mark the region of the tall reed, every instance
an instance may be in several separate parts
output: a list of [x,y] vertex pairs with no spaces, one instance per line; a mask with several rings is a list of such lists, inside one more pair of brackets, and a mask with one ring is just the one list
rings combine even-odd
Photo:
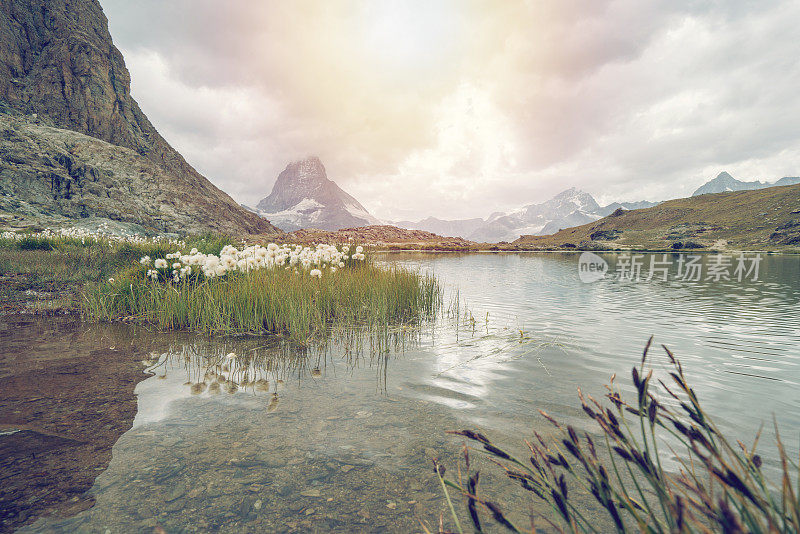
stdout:
[[[541,415],[555,427],[558,438],[546,439],[536,432],[534,440],[526,441],[528,458],[518,457],[477,431],[465,430],[450,432],[465,437],[504,471],[507,477],[536,498],[551,506],[553,514],[542,520],[560,532],[602,532],[607,530],[576,503],[575,495],[583,493],[596,501],[608,517],[610,527],[619,532],[800,532],[800,466],[788,456],[776,426],[776,444],[781,472],[775,481],[762,470],[762,458],[756,452],[761,430],[750,445],[727,439],[701,405],[697,395],[688,382],[680,362],[663,346],[671,367],[667,381],[654,382],[653,370],[645,368],[652,337],[645,348],[640,365],[631,370],[634,398],[626,400],[612,378],[603,403],[579,391],[583,411],[598,426],[599,434],[582,433],[541,411]],[[466,471],[454,479],[445,479],[443,466],[436,464],[434,468],[445,489],[456,489],[464,498],[474,530],[480,533],[486,520],[513,532],[531,531],[512,522],[497,503],[478,493],[479,472],[470,472],[469,451],[465,447]],[[662,466],[662,456],[668,450],[680,466],[670,472]]]
[[185,329],[214,334],[252,334],[279,333],[303,340],[316,335],[324,335],[330,327],[341,324],[374,326],[410,323],[435,316],[441,304],[441,290],[436,278],[398,267],[379,267],[369,262],[364,262],[318,277],[309,276],[307,272],[288,269],[266,269],[250,272],[234,272],[218,279],[192,275],[177,282],[149,279],[142,268],[132,268],[89,290],[86,295],[85,311],[97,320],[136,319],[156,325],[163,329]]

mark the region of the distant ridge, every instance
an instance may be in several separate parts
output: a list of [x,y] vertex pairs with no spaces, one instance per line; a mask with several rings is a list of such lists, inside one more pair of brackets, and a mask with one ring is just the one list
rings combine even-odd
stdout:
[[553,234],[564,228],[574,227],[600,219],[620,208],[628,210],[645,208],[654,206],[658,203],[644,201],[629,203],[614,203],[601,207],[590,194],[573,187],[562,192],[545,202],[527,205],[511,213],[495,212],[485,219],[443,220],[432,217],[417,222],[407,221],[399,221],[392,224],[405,228],[423,230],[447,236],[458,237],[478,242],[489,242],[512,241],[525,234],[542,235]]
[[755,190],[770,187],[789,185],[794,185],[800,183],[800,177],[784,177],[773,183],[757,181],[752,181],[748,182],[735,179],[728,173],[723,171],[714,178],[705,183],[692,194],[692,196],[697,196],[705,194],[711,194],[732,191]]
[[546,236],[522,236],[514,244],[535,248],[561,247],[591,249],[609,249],[652,248],[661,249],[704,248],[722,250],[780,250],[786,248],[800,251],[800,184],[781,187],[767,187],[750,190],[706,194],[666,201],[652,208],[616,213],[594,222]]

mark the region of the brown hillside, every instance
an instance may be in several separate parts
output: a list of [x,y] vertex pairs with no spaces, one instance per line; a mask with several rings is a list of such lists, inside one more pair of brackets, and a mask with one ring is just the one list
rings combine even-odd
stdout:
[[574,245],[583,248],[591,247],[628,248],[677,248],[688,243],[717,248],[784,250],[789,249],[800,249],[800,184],[756,190],[719,193],[667,201],[652,208],[630,211],[619,210],[610,216],[586,225],[563,230],[548,236],[523,236],[513,243],[522,246],[548,248]]
[[436,244],[446,246],[465,247],[473,243],[462,238],[444,237],[423,230],[410,230],[388,225],[374,225],[355,228],[349,228],[336,231],[330,231],[311,229],[298,230],[285,235],[288,241],[298,243],[338,243],[350,241],[361,244],[379,245],[392,244]]

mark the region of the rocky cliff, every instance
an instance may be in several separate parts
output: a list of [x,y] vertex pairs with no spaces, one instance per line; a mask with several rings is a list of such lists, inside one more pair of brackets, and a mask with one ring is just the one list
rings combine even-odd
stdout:
[[[103,175],[122,187],[135,205],[136,196],[159,194],[146,200],[163,218],[154,226],[176,231],[205,229],[247,233],[274,233],[278,230],[262,218],[242,208],[189,165],[158,133],[130,95],[130,76],[120,52],[112,42],[106,18],[97,0],[4,0],[0,5],[0,112],[3,116],[3,146],[2,163],[3,191],[43,212],[71,216],[103,216],[149,225],[154,219],[138,215],[135,208],[116,213],[114,202],[105,202],[103,188],[108,181],[94,178]],[[78,158],[77,169],[64,158],[63,150],[93,144],[89,141],[56,130],[69,130],[107,142],[100,149],[107,161],[113,160],[114,147],[122,147],[117,160],[123,160],[124,172],[110,164],[95,168],[91,161]],[[61,144],[66,137],[75,142],[68,146]],[[116,191],[107,191],[109,199],[120,192]],[[90,189],[96,192],[92,197],[84,197]],[[42,194],[49,188],[52,195]]]

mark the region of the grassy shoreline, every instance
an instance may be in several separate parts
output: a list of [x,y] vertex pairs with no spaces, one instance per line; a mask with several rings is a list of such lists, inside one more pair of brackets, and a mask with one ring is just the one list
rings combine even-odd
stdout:
[[90,317],[102,321],[123,319],[141,321],[165,330],[183,329],[211,334],[281,334],[301,341],[312,337],[325,335],[332,326],[343,324],[358,326],[374,326],[415,323],[421,319],[434,317],[441,302],[441,292],[435,278],[398,268],[382,268],[367,263],[348,269],[343,269],[318,277],[299,272],[276,269],[230,275],[222,279],[202,279],[182,280],[177,283],[147,280],[140,270],[130,271],[112,282],[103,282],[87,291],[85,309]]
[[373,251],[383,253],[397,253],[412,252],[437,254],[448,253],[470,253],[487,254],[510,253],[580,253],[584,252],[605,253],[616,253],[620,254],[631,253],[709,254],[737,254],[741,252],[748,253],[759,253],[773,255],[800,255],[800,250],[739,249],[716,249],[712,248],[702,249],[674,249],[644,248],[611,248],[607,249],[589,248],[528,248],[518,247],[500,248],[493,245],[487,248],[468,247],[464,248],[438,248],[434,246],[429,248],[411,247],[375,247]]
[[445,245],[434,243],[422,245],[418,243],[397,243],[377,245],[372,248],[378,252],[395,252],[466,253],[470,252],[479,253],[521,252],[530,253],[575,252],[614,253],[689,253],[696,254],[737,253],[741,252],[754,253],[800,255],[800,248],[779,248],[775,249],[763,248],[719,248],[711,246],[700,248],[680,248],[636,246],[614,247],[610,246],[596,245],[590,247],[574,246],[550,246],[544,247],[527,245],[503,244],[475,244],[459,246]]
[[89,320],[104,321],[126,320],[147,323],[162,329],[183,329],[212,334],[281,334],[300,341],[326,333],[330,328],[344,324],[355,326],[377,326],[389,324],[408,324],[435,317],[443,299],[437,279],[404,268],[377,266],[359,247],[344,245],[290,246],[273,244],[236,248],[231,237],[210,235],[183,240],[133,237],[124,238],[76,231],[34,234],[3,234],[0,238],[0,303],[4,312],[81,313]]

